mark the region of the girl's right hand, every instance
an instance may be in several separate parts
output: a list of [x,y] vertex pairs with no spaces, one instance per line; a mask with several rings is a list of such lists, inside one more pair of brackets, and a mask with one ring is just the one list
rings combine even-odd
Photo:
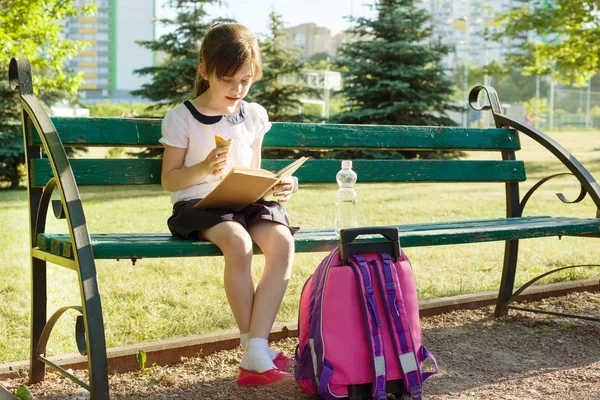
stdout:
[[228,162],[229,158],[229,147],[217,147],[212,150],[208,155],[204,162],[209,174],[217,176],[221,175],[223,170],[226,166]]

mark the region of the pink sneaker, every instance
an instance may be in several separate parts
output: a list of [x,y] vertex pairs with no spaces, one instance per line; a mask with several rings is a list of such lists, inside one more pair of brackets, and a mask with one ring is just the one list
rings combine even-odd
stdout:
[[276,356],[276,358],[272,360],[276,367],[281,371],[288,371],[290,367],[291,368],[294,363],[294,361],[292,358],[288,357],[281,352]]
[[287,372],[274,368],[261,373],[250,371],[240,367],[238,376],[236,382],[237,386],[270,386],[283,384],[294,380],[294,376]]

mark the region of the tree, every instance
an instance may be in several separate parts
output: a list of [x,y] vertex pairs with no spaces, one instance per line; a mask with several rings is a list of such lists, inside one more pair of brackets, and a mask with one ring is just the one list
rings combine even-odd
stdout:
[[272,11],[269,16],[269,25],[270,35],[265,39],[260,41],[260,45],[263,64],[263,78],[257,82],[253,86],[248,97],[248,101],[255,101],[264,106],[268,113],[271,121],[298,121],[303,119],[299,111],[302,107],[301,98],[313,94],[313,90],[309,89],[304,83],[302,75],[304,64],[299,55],[300,51],[289,46],[281,16]]
[[[175,13],[175,18],[160,18],[157,22],[171,29],[156,40],[148,41],[137,41],[136,43],[157,53],[164,56],[164,60],[157,65],[143,68],[133,71],[140,76],[149,75],[152,82],[143,84],[142,88],[131,92],[134,96],[139,96],[152,100],[155,104],[148,106],[143,115],[151,115],[162,109],[166,112],[169,107],[183,102],[192,96],[196,76],[201,43],[207,31],[217,22],[234,22],[228,19],[214,19],[206,22],[208,15],[205,9],[208,4],[220,4],[221,0],[170,0],[166,3]],[[155,158],[162,155],[163,149],[148,148],[130,155],[141,158]]]
[[512,10],[501,17],[500,21],[504,27],[503,31],[492,36],[496,39],[507,36],[514,37],[521,37],[529,32],[536,34],[541,39],[525,43],[521,52],[510,56],[508,61],[522,66],[525,73],[532,75],[549,75],[554,79],[566,84],[573,84],[577,86],[585,86],[588,80],[600,70],[600,3],[596,0],[556,0],[552,1],[544,0],[534,0],[523,6]]
[[[74,7],[74,0],[5,0],[0,5],[0,70],[7,73],[11,57],[27,58],[31,62],[33,71],[33,84],[35,92],[42,94],[42,99],[54,99],[60,96],[71,96],[76,93],[78,87],[82,80],[82,73],[76,74],[66,69],[65,62],[74,56],[84,47],[82,43],[65,39],[61,36],[63,28],[60,23],[64,19],[82,13],[92,13],[96,8],[92,5],[81,7]],[[22,135],[20,131],[20,109],[16,92],[11,91],[7,81],[3,78],[0,82],[0,182],[13,188],[17,187],[20,179],[18,166],[25,162]]]
[[189,97],[193,89],[196,76],[200,46],[203,38],[210,27],[218,21],[223,22],[232,22],[227,19],[217,19],[206,22],[208,15],[205,9],[208,4],[219,4],[220,0],[169,0],[167,4],[175,11],[175,18],[160,18],[157,22],[172,29],[154,41],[137,41],[141,46],[165,56],[164,60],[158,65],[143,68],[133,71],[140,76],[148,75],[153,80],[149,83],[143,84],[141,89],[132,91],[133,95],[143,97],[159,103],[149,108],[156,108],[166,105],[172,105],[180,103]]
[[429,44],[431,31],[428,25],[429,17],[426,11],[416,5],[414,0],[381,0],[375,6],[378,15],[373,19],[362,17],[349,19],[356,25],[348,31],[360,40],[344,44],[340,50],[339,64],[347,69],[344,79],[344,93],[349,102],[336,120],[347,123],[358,123],[420,125],[454,125],[453,121],[446,115],[447,111],[459,109],[450,103],[453,92],[453,85],[446,76],[441,59],[449,51],[448,47],[438,43]]
[[[486,74],[490,79],[489,84],[496,89],[499,97],[502,102],[523,102],[535,97],[536,89],[536,79],[524,74],[522,68],[513,65],[508,68],[496,59],[486,66],[476,67],[471,65],[469,69],[469,81],[467,86],[471,88],[478,84],[482,84]],[[454,75],[454,81],[462,88],[464,80],[463,67],[461,66]],[[539,86],[540,93],[547,93],[549,86],[548,80],[539,80]]]

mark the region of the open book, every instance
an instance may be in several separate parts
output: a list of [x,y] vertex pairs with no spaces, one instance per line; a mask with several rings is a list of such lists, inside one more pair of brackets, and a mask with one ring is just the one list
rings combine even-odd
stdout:
[[264,197],[279,181],[292,175],[309,157],[301,157],[277,172],[273,172],[258,168],[237,166],[232,168],[222,179],[216,187],[204,198],[194,205],[198,208],[223,208],[236,210],[255,202]]

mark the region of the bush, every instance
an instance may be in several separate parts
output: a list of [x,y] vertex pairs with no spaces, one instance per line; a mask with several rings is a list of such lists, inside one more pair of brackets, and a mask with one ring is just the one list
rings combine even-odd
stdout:
[[24,147],[23,149],[24,144],[22,134],[19,126],[8,127],[6,132],[0,133],[0,183],[2,187],[17,188],[20,180],[19,165],[25,164]]
[[158,118],[163,118],[169,108],[166,107],[151,109],[151,104],[143,103],[110,103],[107,101],[95,104],[83,105],[83,107],[90,109],[90,117],[135,117]]

